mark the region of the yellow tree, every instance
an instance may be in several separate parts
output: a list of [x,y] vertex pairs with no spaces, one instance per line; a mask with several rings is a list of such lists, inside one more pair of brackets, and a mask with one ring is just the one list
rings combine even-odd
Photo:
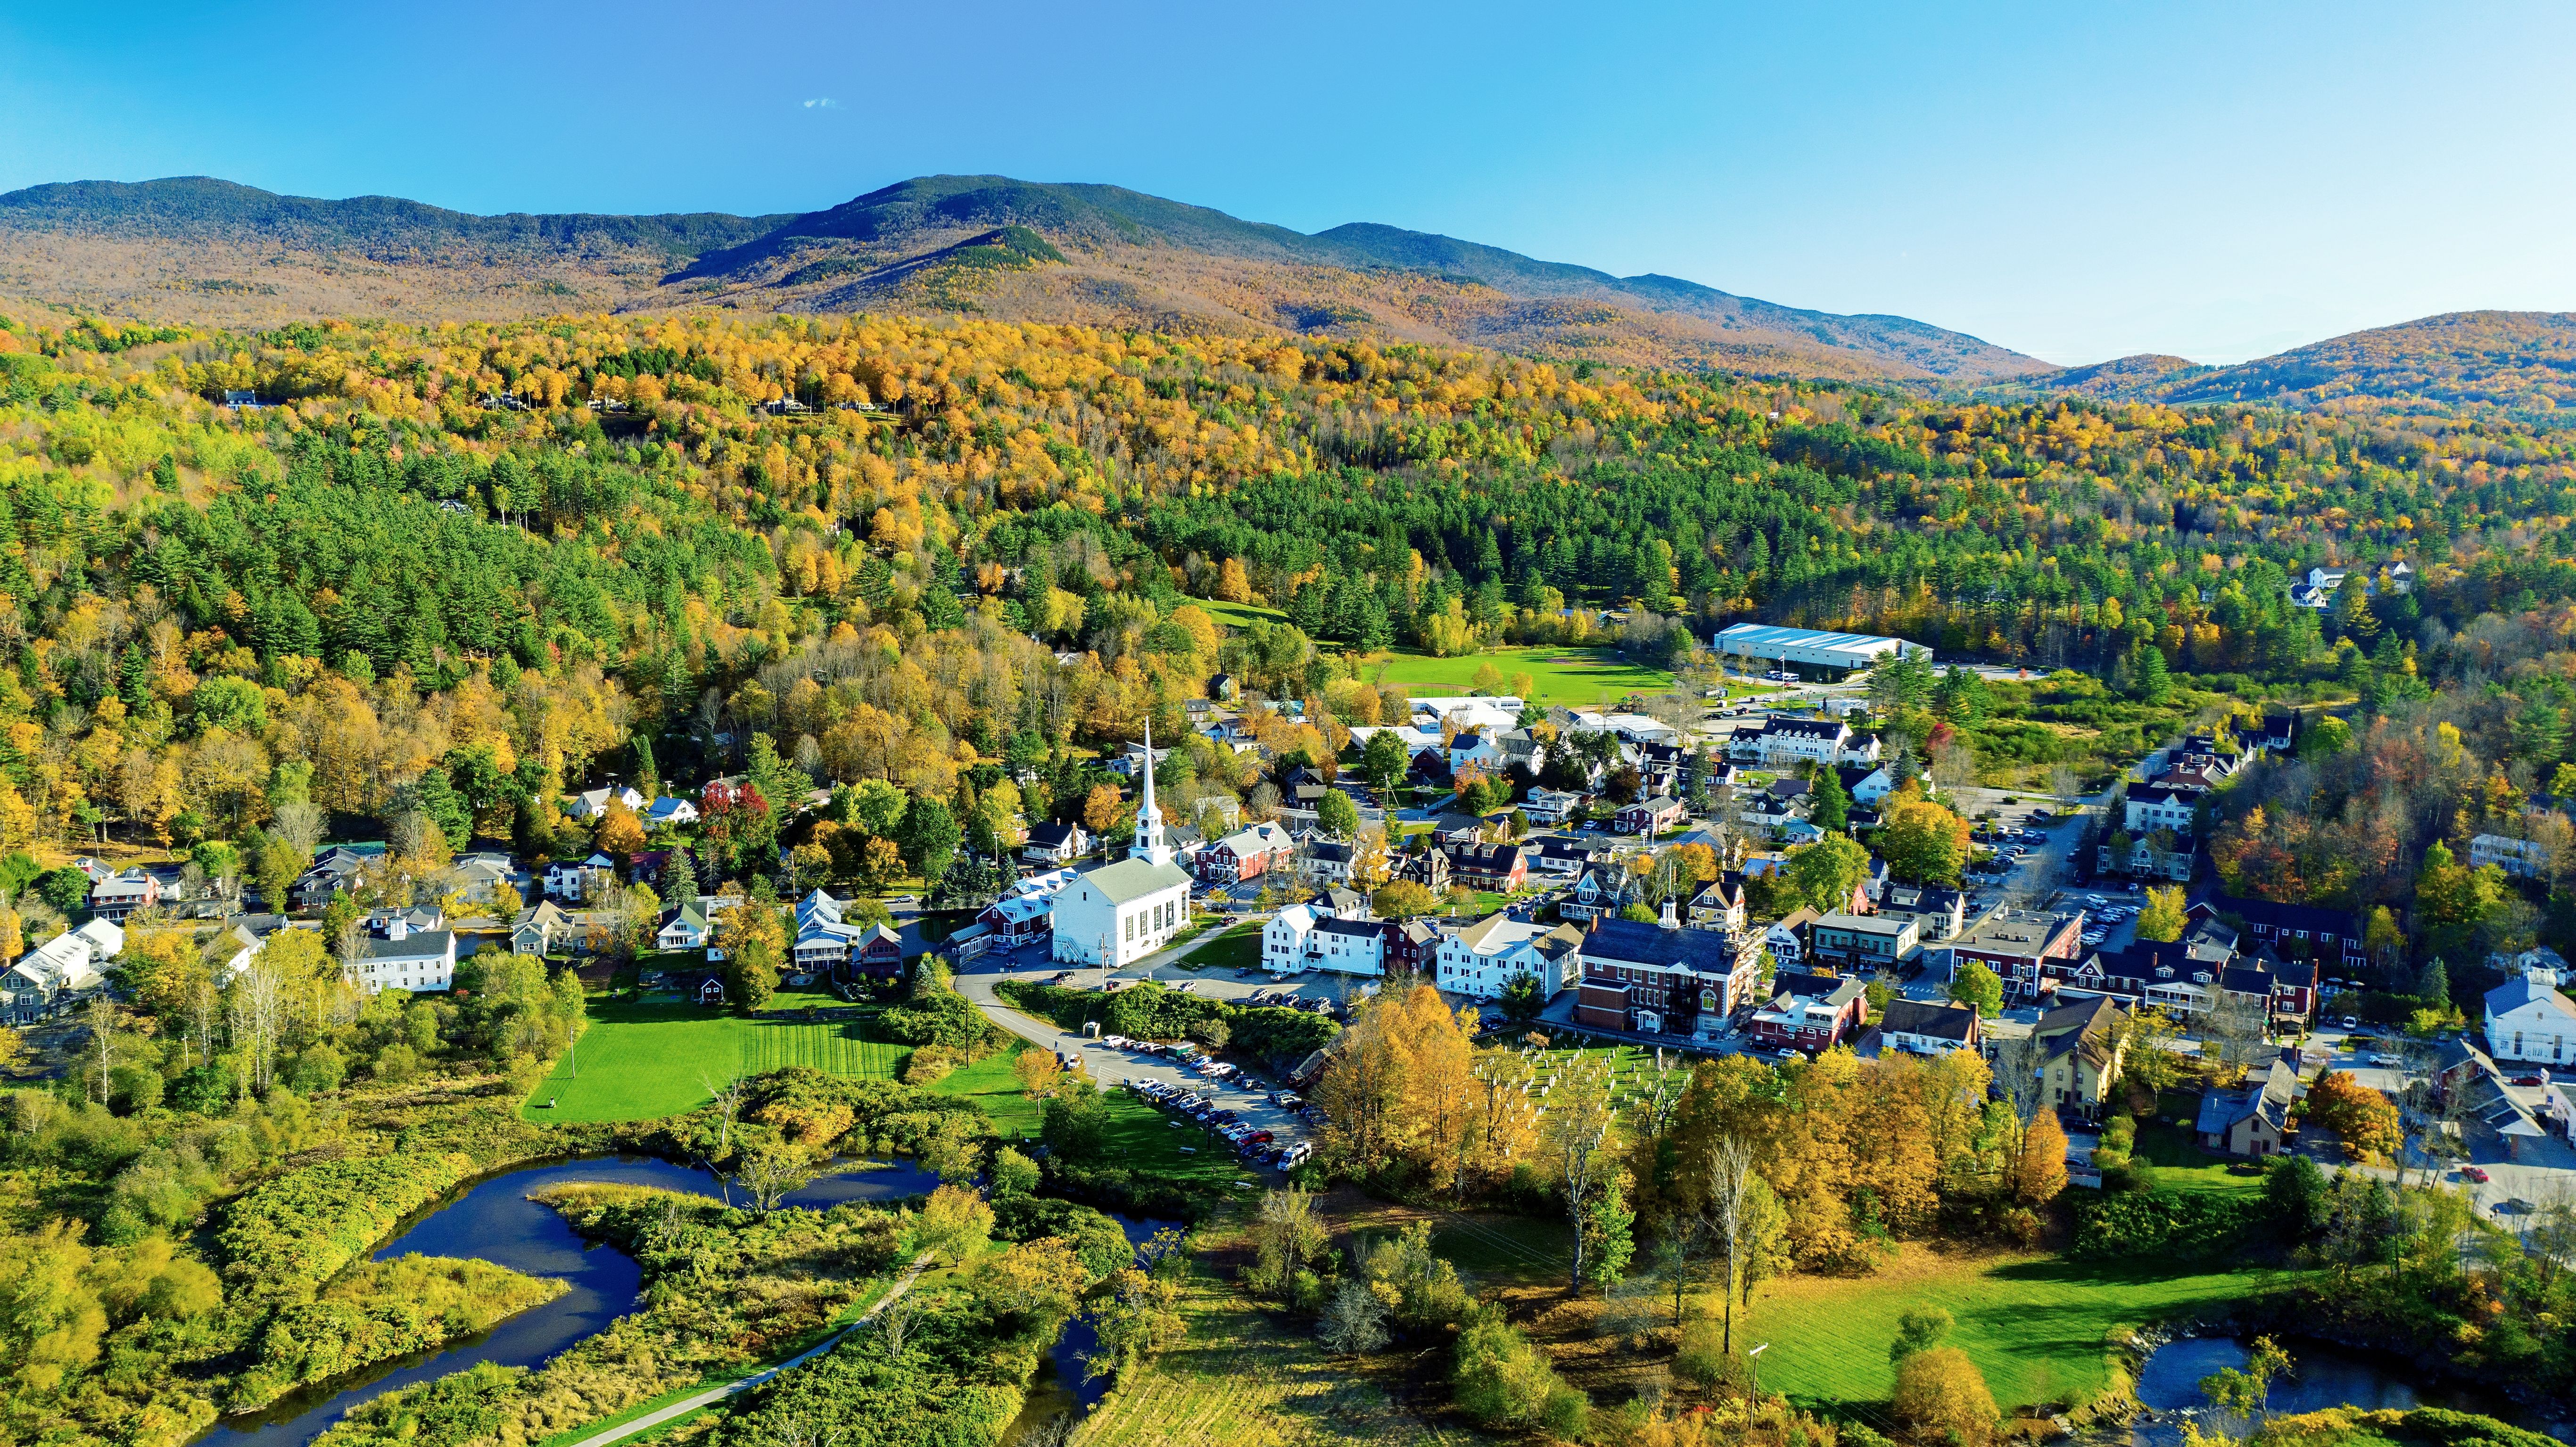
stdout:
[[2183,891],[2179,886],[2161,889],[2150,888],[2147,892],[2145,907],[2140,911],[2136,924],[2136,938],[2157,943],[2180,940],[2186,921]]
[[618,858],[626,858],[645,850],[646,837],[640,821],[631,809],[613,797],[597,828],[594,843],[599,852]]
[[1432,1179],[1445,1182],[1453,1198],[1462,1194],[1473,1138],[1471,1126],[1473,1049],[1468,1035],[1476,1014],[1468,1007],[1453,1014],[1434,987],[1424,982],[1406,993],[1388,1020],[1399,1092],[1396,1125],[1399,1145]]

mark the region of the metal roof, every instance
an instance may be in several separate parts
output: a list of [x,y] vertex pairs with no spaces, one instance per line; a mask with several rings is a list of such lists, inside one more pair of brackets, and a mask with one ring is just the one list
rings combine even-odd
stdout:
[[1882,636],[1830,632],[1774,625],[1738,624],[1722,630],[1716,635],[1720,644],[1769,648],[1835,648],[1859,650],[1902,646],[1903,640]]

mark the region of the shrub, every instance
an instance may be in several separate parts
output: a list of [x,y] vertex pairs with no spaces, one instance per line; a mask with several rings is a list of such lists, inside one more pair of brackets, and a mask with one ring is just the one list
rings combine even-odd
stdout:
[[1963,1351],[1949,1347],[1934,1347],[1908,1355],[1897,1366],[1893,1405],[1898,1415],[1928,1438],[1973,1446],[1990,1441],[2000,1413],[1979,1369]]
[[289,1173],[252,1190],[233,1206],[216,1239],[227,1261],[226,1275],[250,1297],[271,1300],[305,1294],[341,1270],[405,1217],[455,1186],[473,1168],[471,1159],[461,1154],[424,1153],[327,1162]]
[[1579,1425],[1588,1408],[1588,1399],[1560,1379],[1547,1358],[1495,1308],[1480,1306],[1471,1309],[1455,1347],[1453,1376],[1458,1406],[1483,1426],[1503,1428],[1549,1427],[1565,1419]]
[[1748,1379],[1745,1359],[1726,1350],[1723,1323],[1716,1317],[1703,1315],[1693,1318],[1684,1324],[1672,1371],[1690,1385],[1712,1393],[1740,1389]]

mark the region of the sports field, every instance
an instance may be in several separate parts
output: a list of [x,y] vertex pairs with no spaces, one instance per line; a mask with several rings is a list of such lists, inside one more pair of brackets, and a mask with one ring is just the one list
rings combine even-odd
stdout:
[[1910,1244],[1883,1271],[1861,1278],[1796,1276],[1760,1288],[1748,1320],[1738,1317],[1739,1336],[1771,1344],[1762,1359],[1762,1382],[1803,1404],[1885,1403],[1893,1389],[1887,1351],[1904,1311],[1933,1305],[1951,1311],[1957,1323],[1947,1343],[1965,1350],[1981,1368],[1997,1401],[2006,1407],[2088,1396],[2106,1384],[2109,1332],[2172,1313],[2213,1312],[2283,1280],[2277,1273],[2252,1270],[2211,1272],[2157,1266],[2076,1262],[2050,1257],[1944,1255]]
[[892,1078],[907,1048],[867,1038],[868,1020],[804,1021],[772,1016],[746,1017],[685,1005],[636,1005],[592,1003],[588,1031],[521,1108],[531,1121],[584,1122],[651,1119],[692,1110],[712,1096],[707,1083],[797,1065],[864,1078]]

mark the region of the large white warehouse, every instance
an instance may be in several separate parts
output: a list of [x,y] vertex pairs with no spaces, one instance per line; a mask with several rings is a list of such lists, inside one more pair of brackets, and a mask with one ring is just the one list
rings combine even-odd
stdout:
[[1849,671],[1864,669],[1895,655],[1929,660],[1933,652],[1928,646],[1892,638],[1747,623],[1720,630],[1713,642],[1719,653],[1770,661],[1781,667],[1804,665]]

